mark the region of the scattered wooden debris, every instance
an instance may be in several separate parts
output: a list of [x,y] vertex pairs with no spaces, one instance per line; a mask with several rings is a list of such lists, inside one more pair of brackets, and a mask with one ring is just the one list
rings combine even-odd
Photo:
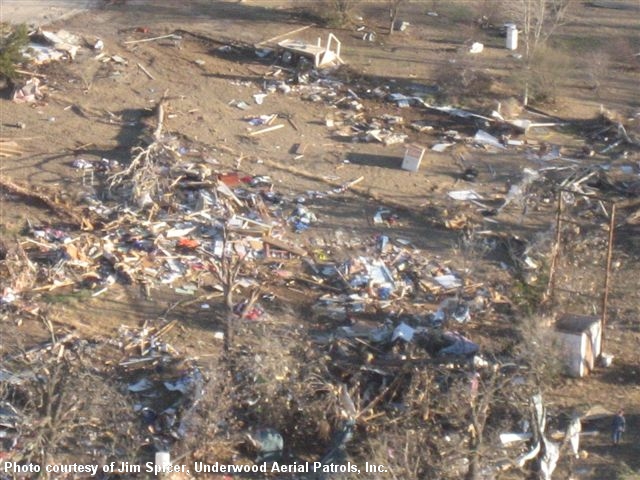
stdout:
[[155,80],[155,78],[144,66],[139,63],[137,63],[137,65],[140,69],[149,79],[154,80]]
[[277,124],[263,129],[251,132],[247,135],[252,136],[256,136],[283,128],[285,124]]
[[123,44],[128,45],[136,44],[154,41],[164,39],[180,39],[182,38],[178,35],[174,33],[166,35],[165,35],[136,40],[132,40],[123,42]]
[[22,156],[24,152],[22,150],[18,143],[14,141],[10,140],[0,140],[0,157]]
[[274,247],[294,254],[305,258],[308,254],[305,250],[282,240],[267,236],[263,238],[263,242]]

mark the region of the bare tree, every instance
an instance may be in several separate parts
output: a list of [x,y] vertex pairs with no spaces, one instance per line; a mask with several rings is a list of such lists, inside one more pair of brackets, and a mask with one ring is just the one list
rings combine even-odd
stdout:
[[334,8],[341,16],[344,22],[346,21],[351,12],[354,7],[360,0],[330,0]]
[[[231,348],[234,333],[233,322],[237,315],[234,311],[235,307],[234,292],[238,286],[238,274],[245,263],[246,255],[237,255],[230,246],[229,236],[226,228],[223,232],[223,237],[222,254],[220,260],[212,259],[210,265],[210,269],[216,279],[220,284],[223,290],[223,296],[225,305],[224,332],[224,350],[228,352]],[[240,313],[240,317],[243,317],[257,298],[257,294],[252,294],[251,300],[247,303]]]
[[527,105],[529,98],[529,77],[532,65],[536,55],[558,28],[566,23],[569,11],[575,0],[506,0],[504,6],[505,10],[515,21],[520,32],[524,51],[523,56],[525,73],[524,84],[524,96],[523,103]]
[[336,24],[333,26],[342,26],[349,23],[352,12],[354,8],[361,0],[323,0],[322,2],[318,2],[314,7],[321,17],[331,24]]
[[[482,382],[482,388],[474,387],[475,382],[480,382],[480,375],[474,376],[470,398],[469,409],[471,423],[469,449],[469,466],[466,477],[469,480],[476,480],[480,474],[482,463],[482,453],[485,446],[485,436],[484,432],[489,414],[489,410],[492,404],[495,400],[497,377],[496,373],[492,371],[489,374],[485,382]],[[475,388],[482,391],[476,393]]]
[[405,1],[403,0],[388,0],[389,18],[390,22],[389,29],[390,36],[395,30],[395,23],[396,23],[400,5]]

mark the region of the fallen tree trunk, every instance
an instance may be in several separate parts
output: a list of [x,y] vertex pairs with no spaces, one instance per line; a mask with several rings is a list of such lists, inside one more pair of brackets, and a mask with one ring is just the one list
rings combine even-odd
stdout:
[[90,229],[90,223],[70,207],[68,207],[56,201],[45,194],[36,191],[31,188],[24,187],[14,182],[5,176],[0,176],[0,189],[4,190],[9,193],[17,196],[40,203],[59,215],[72,221],[72,223],[83,229]]

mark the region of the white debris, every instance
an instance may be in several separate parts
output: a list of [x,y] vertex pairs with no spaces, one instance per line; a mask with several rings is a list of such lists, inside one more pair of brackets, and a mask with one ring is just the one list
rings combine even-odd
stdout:
[[415,329],[403,322],[395,328],[392,337],[392,341],[399,339],[403,340],[406,342],[411,342],[415,333]]
[[469,200],[481,200],[484,198],[476,192],[472,190],[460,190],[458,191],[452,191],[448,192],[448,196],[453,199],[462,201]]
[[473,140],[476,143],[484,145],[488,145],[497,148],[502,149],[506,148],[496,137],[483,130],[478,130],[475,135]]
[[454,145],[454,143],[439,143],[434,145],[433,145],[431,149],[434,151],[439,152],[443,152],[448,148]]
[[474,42],[471,47],[469,51],[470,53],[475,54],[483,52],[484,46],[482,43],[478,42]]

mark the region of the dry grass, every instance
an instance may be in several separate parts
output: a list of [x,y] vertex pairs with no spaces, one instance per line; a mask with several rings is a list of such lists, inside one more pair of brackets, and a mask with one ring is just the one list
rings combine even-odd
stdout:
[[539,46],[531,60],[529,68],[524,66],[513,71],[510,80],[514,93],[523,95],[527,88],[529,104],[554,104],[558,97],[566,71],[574,62],[573,57],[563,51],[547,46]]

